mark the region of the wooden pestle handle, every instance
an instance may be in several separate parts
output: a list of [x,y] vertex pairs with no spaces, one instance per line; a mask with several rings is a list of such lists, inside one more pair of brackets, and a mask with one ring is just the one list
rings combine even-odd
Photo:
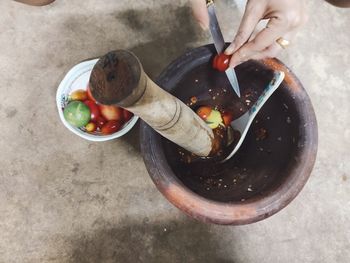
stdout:
[[135,55],[128,51],[122,50],[119,50],[110,52],[101,58],[94,67],[90,79],[90,86],[91,92],[95,99],[100,103],[110,105],[116,104],[132,112],[143,120],[159,133],[176,144],[199,156],[208,156],[212,149],[214,141],[214,136],[213,132],[203,120],[181,101],[155,84],[144,72],[141,64]]

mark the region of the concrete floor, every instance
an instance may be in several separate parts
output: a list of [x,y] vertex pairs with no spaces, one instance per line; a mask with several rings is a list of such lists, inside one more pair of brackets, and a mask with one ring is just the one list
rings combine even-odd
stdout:
[[[55,93],[60,80],[73,65],[87,58],[99,56],[112,49],[123,48],[131,49],[139,55],[148,73],[154,78],[172,60],[189,48],[207,43],[211,40],[194,22],[184,1],[172,1],[58,0],[51,6],[38,9],[9,1],[0,1],[0,48],[0,116],[1,120],[0,157],[0,262],[230,262],[350,262],[350,107],[348,102],[350,98],[350,10],[336,9],[320,1],[309,1],[310,19],[308,24],[300,33],[297,41],[281,57],[299,77],[312,99],[319,122],[319,154],[312,176],[300,195],[285,209],[268,219],[251,225],[232,227],[208,225],[192,220],[173,207],[156,189],[148,175],[140,154],[137,128],[119,140],[103,143],[90,143],[79,138],[70,132],[60,123],[55,104]],[[225,37],[230,41],[239,22],[239,14],[232,1],[227,0],[217,3]]]

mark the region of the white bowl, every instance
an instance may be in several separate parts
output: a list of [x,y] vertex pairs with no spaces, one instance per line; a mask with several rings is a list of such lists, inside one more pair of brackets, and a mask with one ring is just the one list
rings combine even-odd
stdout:
[[65,119],[63,114],[63,110],[68,103],[68,97],[74,90],[83,89],[87,89],[88,84],[91,72],[98,59],[93,59],[95,60],[86,61],[78,64],[71,69],[66,75],[60,84],[57,91],[56,96],[56,102],[58,111],[60,118],[63,123],[70,131],[79,136],[87,140],[92,141],[106,141],[114,139],[122,136],[128,132],[136,123],[138,119],[138,116],[133,116],[128,122],[124,124],[121,130],[112,134],[108,135],[92,134],[86,132],[79,128],[73,126],[68,123]]

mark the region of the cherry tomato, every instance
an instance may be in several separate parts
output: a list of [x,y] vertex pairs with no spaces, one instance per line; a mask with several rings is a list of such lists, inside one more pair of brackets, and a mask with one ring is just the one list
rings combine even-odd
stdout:
[[90,100],[86,100],[85,102],[84,100],[84,104],[88,106],[90,110],[91,114],[91,120],[94,121],[100,116],[100,111],[98,105],[94,102]]
[[208,106],[202,106],[198,108],[196,112],[199,117],[200,117],[204,120],[206,120],[209,116],[212,111],[212,108]]
[[88,98],[87,96],[87,92],[85,90],[79,89],[74,91],[69,95],[69,99],[75,101],[83,101],[87,99]]
[[98,116],[95,121],[95,122],[97,126],[97,128],[101,129],[106,122],[107,122],[102,116]]
[[225,71],[229,66],[229,62],[232,56],[222,53],[215,56],[213,62],[213,68],[218,70],[221,71]]
[[123,109],[123,116],[124,122],[127,122],[133,117],[133,113],[130,112],[125,109]]
[[97,127],[97,125],[93,122],[89,122],[85,127],[85,128],[87,132],[92,132],[96,131]]
[[122,126],[121,122],[120,121],[112,120],[110,121],[109,121],[104,125],[103,126],[101,130],[102,134],[107,135],[114,133],[118,131],[119,131]]
[[105,119],[109,121],[114,120],[122,121],[123,117],[123,112],[121,108],[113,105],[99,105],[100,110],[101,114]]
[[93,96],[92,95],[90,88],[90,87],[88,84],[86,92],[87,94],[88,99],[96,103],[97,103]]
[[226,112],[222,114],[222,118],[225,125],[225,126],[229,126],[233,119],[233,114],[228,112]]

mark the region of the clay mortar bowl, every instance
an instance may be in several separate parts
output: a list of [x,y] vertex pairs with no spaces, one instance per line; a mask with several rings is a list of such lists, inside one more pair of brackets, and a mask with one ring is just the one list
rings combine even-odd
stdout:
[[[254,122],[240,150],[229,162],[220,165],[197,163],[192,164],[192,169],[179,160],[178,147],[155,132],[145,123],[141,122],[141,148],[147,170],[157,188],[171,203],[190,216],[201,221],[222,224],[238,225],[252,223],[266,218],[276,213],[292,201],[302,189],[309,177],[316,159],[318,137],[316,117],[308,95],[302,85],[293,73],[281,62],[275,59],[269,59],[262,62],[250,61],[237,67],[237,74],[241,87],[242,99],[240,100],[234,96],[224,75],[212,69],[211,62],[216,50],[210,45],[191,50],[170,64],[158,78],[157,84],[187,103],[192,95],[196,95],[202,103],[216,105],[217,101],[234,112],[237,117],[249,108],[248,98],[253,103],[271,79],[273,70],[282,70],[287,74],[281,86],[264,106]],[[267,138],[261,139],[257,134],[263,127],[267,132]],[[210,88],[212,95],[207,95]]]

